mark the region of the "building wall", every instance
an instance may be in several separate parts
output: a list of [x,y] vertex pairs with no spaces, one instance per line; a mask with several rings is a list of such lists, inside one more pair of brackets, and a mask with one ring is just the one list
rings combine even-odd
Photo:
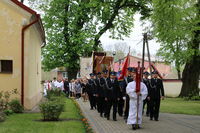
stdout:
[[0,91],[9,91],[13,89],[18,89],[19,95],[16,97],[20,99],[21,87],[21,37],[22,21],[26,19],[27,21],[30,16],[29,14],[23,12],[20,8],[16,7],[13,3],[6,0],[1,0],[0,3],[0,60],[13,60],[13,73],[9,74],[6,74],[0,73]]
[[92,71],[92,69],[91,58],[87,58],[81,57],[80,60],[80,76],[82,77],[86,77],[84,76],[89,77],[89,75]]
[[44,72],[46,71],[42,70],[42,81],[49,80],[53,80],[54,77],[58,78],[57,77],[57,70],[53,69],[55,70],[48,71],[50,72]]
[[163,84],[164,86],[165,96],[170,97],[178,97],[180,93],[182,85],[182,82],[180,81],[164,81]]
[[[20,94],[16,97],[21,100],[21,33],[23,25],[26,25],[30,23],[31,14],[27,12],[23,9],[12,2],[7,0],[1,0],[0,3],[0,56],[0,60],[13,60],[13,73],[9,74],[0,73],[0,91],[9,91],[16,88]],[[26,30],[25,35],[25,62],[24,66],[25,70],[24,92],[24,101],[25,109],[32,109],[38,102],[41,99],[42,95],[41,93],[42,89],[40,82],[41,82],[41,40],[38,32],[34,26]]]
[[39,37],[39,33],[36,28],[35,25],[33,25],[25,31],[25,72],[25,95],[24,100],[26,109],[31,109],[41,100],[42,96],[43,88],[41,82],[41,49],[42,41],[40,35]]

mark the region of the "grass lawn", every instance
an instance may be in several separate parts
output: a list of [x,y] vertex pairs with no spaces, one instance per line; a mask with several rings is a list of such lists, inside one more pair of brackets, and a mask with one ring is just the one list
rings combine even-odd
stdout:
[[161,101],[160,112],[170,113],[179,114],[183,114],[196,115],[200,115],[200,101],[187,101],[181,98],[165,98],[165,99]]
[[67,118],[74,119],[78,119],[76,120],[63,121],[53,122],[48,122],[34,121],[42,119],[42,117],[40,113],[32,113],[16,114],[9,116],[5,122],[0,123],[0,133],[84,133],[86,132],[83,124],[81,120],[80,121],[81,117],[78,112],[78,110],[77,108],[72,101],[72,100],[67,99],[69,100],[66,100],[65,112],[63,112],[60,118],[66,119]]

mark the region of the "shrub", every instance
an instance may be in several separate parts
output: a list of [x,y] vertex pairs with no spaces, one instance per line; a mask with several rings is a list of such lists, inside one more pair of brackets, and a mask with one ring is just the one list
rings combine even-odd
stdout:
[[0,111],[4,111],[4,110],[8,109],[9,105],[10,97],[12,94],[18,94],[17,89],[14,89],[10,91],[4,91],[6,92],[2,91],[0,93]]
[[52,97],[61,97],[65,96],[65,93],[59,89],[57,88],[51,90],[47,90],[47,96],[46,94],[47,99],[50,99]]
[[6,116],[4,112],[0,112],[0,122],[2,122],[6,120]]
[[14,112],[12,110],[8,109],[6,110],[4,110],[4,114],[9,115],[13,114]]
[[13,100],[9,103],[9,105],[11,110],[16,113],[22,113],[24,109],[23,110],[23,106],[20,104],[19,100],[15,99]]
[[40,104],[40,110],[42,114],[43,118],[43,120],[48,121],[55,121],[59,120],[60,113],[61,114],[64,110],[64,104],[65,103],[61,102],[55,100],[53,101],[48,101]]

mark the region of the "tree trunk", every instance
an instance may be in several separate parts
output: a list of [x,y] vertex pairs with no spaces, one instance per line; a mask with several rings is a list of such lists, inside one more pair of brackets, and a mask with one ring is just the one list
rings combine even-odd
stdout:
[[[199,53],[200,37],[200,30],[195,30],[194,33],[194,37],[192,41],[192,44],[189,45],[189,49],[195,50],[194,51],[194,53],[190,60],[188,60],[183,71],[182,80],[183,84],[182,85],[181,92],[179,96],[183,97],[184,96],[192,96],[199,95],[199,87],[198,89],[199,84],[200,68],[200,57]],[[199,18],[200,14],[200,0],[198,0],[197,7],[198,10],[197,15],[197,19]],[[197,26],[200,27],[200,23],[198,23]]]
[[179,81],[181,78],[181,74],[180,69],[177,69],[177,73]]
[[73,79],[76,79],[78,70],[72,69],[68,69],[68,79],[69,81]]

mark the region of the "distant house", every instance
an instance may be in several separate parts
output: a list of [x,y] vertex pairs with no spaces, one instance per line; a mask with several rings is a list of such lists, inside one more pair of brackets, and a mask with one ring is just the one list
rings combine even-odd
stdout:
[[45,72],[45,71],[42,70],[42,81],[49,80],[53,80],[54,77],[58,79],[62,79],[61,80],[64,78],[68,78],[68,73],[65,67],[58,67],[60,68],[56,68],[50,71]]
[[20,2],[16,0],[0,0],[0,91],[8,91],[16,88],[20,94],[18,97],[21,101],[25,108],[26,109],[31,109],[41,100],[42,96],[43,88],[41,84],[41,49],[45,44],[45,34],[41,19],[39,15],[34,11]]
[[[166,65],[165,63],[160,61],[156,61],[152,60],[152,64],[151,64],[154,68],[155,69],[158,71],[163,78],[171,78],[168,76],[172,73],[171,71],[171,67],[170,65]],[[142,58],[134,56],[130,56],[130,62],[129,66],[132,67],[136,67],[138,66],[138,62],[139,60],[142,64]],[[114,71],[118,71],[121,70],[126,57],[123,58],[118,61],[114,63]],[[149,71],[150,73],[150,69],[149,65],[150,67],[148,60],[145,59],[144,62],[145,71]]]

